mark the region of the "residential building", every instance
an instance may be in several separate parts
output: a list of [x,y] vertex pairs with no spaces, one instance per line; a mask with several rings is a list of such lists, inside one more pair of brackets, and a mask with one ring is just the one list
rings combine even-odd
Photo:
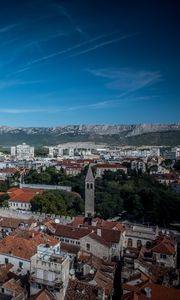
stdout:
[[18,145],[15,147],[11,147],[11,156],[15,157],[20,160],[26,159],[30,159],[34,158],[34,147],[31,146],[26,144],[27,143],[22,143],[24,144]]
[[37,246],[43,243],[47,243],[52,246],[56,245],[57,244],[57,240],[56,240],[52,237],[44,233],[42,234],[36,231],[31,229],[31,230],[26,229],[22,230],[18,230],[13,232],[11,235],[7,236],[1,240],[0,241],[0,264],[6,264],[11,263],[13,266],[13,271],[18,274],[26,274],[30,269],[31,257],[35,254],[37,253]]
[[144,161],[139,159],[135,159],[137,160],[133,160],[131,163],[131,169],[137,171],[135,172],[139,172],[139,171],[143,173],[147,172],[146,171],[146,165]]
[[101,177],[104,173],[104,171],[110,171],[115,172],[119,170],[122,170],[126,175],[127,173],[127,168],[120,164],[103,163],[98,163],[97,165],[96,163],[96,177]]
[[41,290],[45,287],[52,292],[53,295],[55,295],[55,299],[61,299],[63,300],[65,295],[68,284],[69,279],[70,261],[68,254],[62,253],[60,247],[60,242],[57,242],[57,244],[53,246],[47,243],[45,244],[41,244],[37,246],[37,253],[31,257],[31,268],[30,272],[31,290],[31,295],[35,294]]
[[127,226],[126,225],[125,235],[123,243],[124,243],[123,245],[124,249],[129,248],[139,248],[144,245],[146,245],[150,243],[155,239],[158,234],[158,228],[152,227],[143,226],[137,225],[132,225],[134,224]]
[[0,238],[2,238],[11,233],[16,229],[19,228],[26,228],[26,229],[31,227],[35,221],[33,218],[24,219],[9,217],[1,217],[0,220]]
[[41,190],[36,189],[16,188],[12,188],[8,190],[8,194],[10,198],[8,199],[9,205],[10,208],[16,210],[24,210],[26,211],[31,210],[31,202],[34,197],[39,194],[41,194],[44,192]]
[[[27,299],[27,291],[23,288],[20,280],[17,280],[13,278],[11,278],[3,284],[0,288],[0,299],[20,300],[24,300]],[[5,297],[7,298],[2,298]]]

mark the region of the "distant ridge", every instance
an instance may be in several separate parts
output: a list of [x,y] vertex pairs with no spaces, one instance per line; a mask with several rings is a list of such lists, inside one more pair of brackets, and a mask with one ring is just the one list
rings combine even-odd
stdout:
[[124,145],[151,145],[151,144],[172,146],[180,144],[180,123],[176,123],[172,124],[147,124],[117,125],[68,125],[53,127],[20,127],[0,126],[0,146],[9,146],[24,142],[37,146],[48,145],[54,145],[65,142],[74,141],[93,141],[99,143],[106,143]]

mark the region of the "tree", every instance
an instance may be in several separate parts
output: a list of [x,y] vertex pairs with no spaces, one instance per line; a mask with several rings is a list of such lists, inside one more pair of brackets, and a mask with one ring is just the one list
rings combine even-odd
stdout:
[[0,184],[0,192],[7,192],[8,188],[8,182],[6,181],[2,182]]
[[34,150],[35,154],[34,152],[35,156],[40,157],[47,157],[47,156],[49,152],[48,148],[47,148],[41,147],[43,148],[35,148],[35,152]]
[[82,213],[83,208],[84,209],[83,205],[83,201],[80,196],[76,193],[57,190],[50,190],[52,191],[44,192],[46,193],[36,195],[32,201],[31,200],[32,211],[36,211],[53,214],[66,215],[76,215]]
[[10,196],[6,193],[5,193],[1,196],[0,197],[0,206],[3,207],[8,207],[9,205],[8,201],[9,197]]
[[177,171],[180,171],[180,159],[178,161],[177,159],[174,165],[174,169]]

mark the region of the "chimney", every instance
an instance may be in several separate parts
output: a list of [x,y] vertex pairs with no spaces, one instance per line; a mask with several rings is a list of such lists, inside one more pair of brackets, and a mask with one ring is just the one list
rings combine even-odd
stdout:
[[147,287],[143,290],[145,290],[146,296],[147,298],[151,299],[151,288]]
[[97,228],[97,235],[100,236],[101,236],[101,229],[99,228]]

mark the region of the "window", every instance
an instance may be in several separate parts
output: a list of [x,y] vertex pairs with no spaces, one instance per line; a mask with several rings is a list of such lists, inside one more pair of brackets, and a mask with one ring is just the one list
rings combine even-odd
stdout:
[[89,189],[89,183],[87,183],[87,189]]
[[90,251],[90,244],[88,242],[86,245],[86,250],[89,251]]
[[141,248],[142,244],[141,240],[137,240],[137,248]]
[[127,247],[132,247],[132,239],[130,238],[128,238],[128,242]]
[[93,189],[93,183],[91,183],[90,186],[91,189]]
[[160,258],[162,259],[166,259],[167,258],[166,254],[160,254]]
[[23,269],[22,268],[23,266],[23,262],[19,261],[19,268]]
[[5,258],[5,264],[8,264],[9,260],[8,262],[8,258]]

